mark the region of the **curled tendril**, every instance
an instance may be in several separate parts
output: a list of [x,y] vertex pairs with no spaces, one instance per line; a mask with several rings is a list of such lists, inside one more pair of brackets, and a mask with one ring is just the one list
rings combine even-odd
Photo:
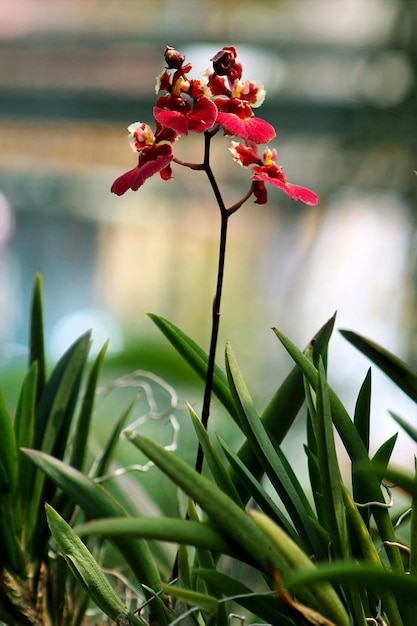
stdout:
[[[147,404],[147,410],[127,426],[121,434],[123,438],[128,430],[130,434],[150,421],[162,421],[169,424],[172,430],[171,441],[163,447],[169,451],[176,451],[180,430],[180,426],[175,414],[178,407],[178,395],[174,388],[161,378],[150,372],[142,370],[137,370],[128,375],[117,379],[98,391],[103,396],[107,396],[116,389],[125,388],[132,388],[138,391],[138,397],[143,393]],[[153,466],[153,462],[149,461],[144,464],[135,464],[118,468],[107,474],[95,478],[95,482],[103,482],[120,476],[133,471],[146,472]],[[156,399],[156,389],[162,390],[168,401],[161,407],[161,401]],[[94,474],[104,453],[102,450],[95,460],[90,474]]]

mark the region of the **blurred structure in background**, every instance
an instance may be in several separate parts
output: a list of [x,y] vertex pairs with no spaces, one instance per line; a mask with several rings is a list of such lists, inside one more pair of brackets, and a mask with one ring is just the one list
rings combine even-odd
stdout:
[[[37,269],[44,275],[47,322],[51,350],[84,331],[86,322],[112,338],[115,350],[128,338],[161,340],[143,313],[150,310],[169,318],[198,341],[207,342],[217,249],[218,215],[205,180],[199,174],[175,168],[173,181],[149,180],[141,191],[118,198],[108,192],[114,178],[134,165],[135,159],[126,143],[127,125],[136,120],[152,122],[155,76],[161,72],[165,44],[177,47],[198,72],[207,68],[211,56],[224,45],[236,45],[246,78],[264,81],[268,95],[259,115],[277,128],[276,145],[289,180],[312,188],[321,195],[318,208],[306,208],[271,190],[267,207],[247,203],[231,221],[221,338],[230,337],[245,370],[268,394],[276,382],[271,362],[284,369],[288,364],[269,328],[275,324],[302,346],[335,309],[339,310],[338,325],[367,334],[416,364],[415,323],[415,239],[417,170],[416,135],[417,3],[397,0],[228,0],[193,0],[18,0],[2,0],[0,7],[0,301],[1,306],[0,343],[23,346],[27,338],[26,321],[31,285]],[[215,168],[226,197],[235,202],[247,188],[247,177],[227,153],[228,140],[218,137]],[[354,350],[335,336],[335,350],[348,354],[340,382],[358,372],[352,392],[366,372],[366,360],[353,361]],[[4,207],[10,206],[16,221],[13,237],[1,238]],[[200,158],[201,137],[185,137],[177,147]]]

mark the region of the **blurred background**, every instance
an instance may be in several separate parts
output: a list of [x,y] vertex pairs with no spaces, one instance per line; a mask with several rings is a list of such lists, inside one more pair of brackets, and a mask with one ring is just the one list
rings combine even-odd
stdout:
[[[268,98],[256,113],[276,127],[279,158],[291,182],[312,188],[321,196],[318,207],[306,207],[271,189],[266,207],[247,202],[231,219],[218,359],[221,363],[225,338],[230,338],[252,393],[261,410],[292,365],[270,329],[277,325],[302,348],[321,325],[337,310],[337,328],[348,328],[369,336],[416,365],[416,264],[415,241],[417,170],[416,137],[417,2],[402,0],[219,0],[0,0],[0,380],[7,381],[24,364],[31,288],[37,270],[43,272],[48,353],[53,360],[81,333],[92,327],[96,351],[109,336],[113,377],[143,367],[162,375],[199,411],[201,407],[201,388],[145,315],[151,311],[168,318],[207,348],[217,256],[219,215],[204,176],[175,166],[173,181],[165,182],[154,176],[139,192],[117,197],[109,193],[113,180],[137,162],[127,143],[127,126],[134,121],[152,122],[156,75],[162,71],[165,44],[184,52],[197,73],[209,67],[209,59],[224,45],[236,45],[246,79],[264,81]],[[335,333],[330,354],[331,380],[350,410],[370,363]],[[396,430],[387,413],[389,407],[415,423],[415,408],[376,371],[374,381],[375,445]],[[231,161],[228,138],[217,137],[212,162],[227,203],[232,205],[248,188],[248,174]],[[179,154],[198,161],[202,152],[201,136],[183,138],[178,145]],[[6,396],[13,400],[13,385],[6,384]],[[413,454],[407,441],[403,448]]]

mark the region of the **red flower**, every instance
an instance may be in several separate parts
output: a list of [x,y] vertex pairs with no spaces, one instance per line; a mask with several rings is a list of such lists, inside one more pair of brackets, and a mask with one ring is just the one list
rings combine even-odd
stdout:
[[247,167],[253,163],[251,180],[255,181],[253,192],[256,198],[256,203],[261,204],[266,204],[267,200],[267,191],[264,183],[272,184],[282,190],[293,200],[299,200],[308,205],[317,205],[319,196],[307,188],[289,183],[286,176],[281,167],[275,164],[278,158],[277,151],[266,148],[260,158],[256,146],[254,142],[247,142],[245,146],[236,142],[232,142],[230,149],[234,159],[243,167]]
[[205,94],[207,89],[199,80],[189,80],[186,75],[193,67],[189,64],[182,66],[185,58],[174,49],[166,46],[165,57],[168,66],[157,79],[156,93],[166,92],[158,97],[153,111],[155,119],[164,126],[173,130],[180,135],[187,135],[189,131],[201,133],[212,127],[216,121],[217,113],[217,108]]
[[168,180],[172,178],[171,162],[174,157],[172,153],[172,147],[167,143],[156,143],[163,140],[174,141],[177,135],[171,130],[165,129],[158,124],[155,136],[148,124],[134,123],[127,128],[130,131],[129,142],[133,150],[139,152],[138,163],[136,167],[123,174],[115,180],[110,190],[117,195],[123,195],[129,188],[135,191],[141,187],[146,180],[158,172],[163,180]]
[[189,131],[201,133],[207,130],[213,126],[217,117],[217,107],[207,97],[203,96],[197,98],[190,101],[182,96],[169,95],[161,96],[156,100],[156,105],[153,110],[154,116],[160,123],[181,135],[187,135]]
[[267,122],[259,118],[254,117],[252,107],[260,106],[264,100],[266,92],[262,83],[255,81],[241,81],[242,67],[236,60],[236,49],[232,46],[225,47],[212,58],[214,72],[208,76],[208,85],[214,98],[214,102],[219,111],[216,122],[223,128],[225,135],[234,135],[249,141],[257,143],[266,143],[276,136],[274,128]]

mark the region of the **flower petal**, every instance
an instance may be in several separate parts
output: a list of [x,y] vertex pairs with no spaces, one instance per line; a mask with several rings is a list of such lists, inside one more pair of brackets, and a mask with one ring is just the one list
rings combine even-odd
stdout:
[[168,167],[173,158],[173,154],[165,157],[161,157],[143,164],[140,168],[137,168],[137,173],[132,182],[130,188],[134,191],[138,190],[148,178],[161,171]]
[[247,145],[245,147],[242,143],[232,141],[230,147],[227,149],[232,153],[233,159],[243,167],[246,168],[251,164],[260,164],[260,159],[257,153],[256,143],[252,142],[247,142]]
[[212,127],[216,120],[217,116],[217,106],[206,97],[202,97],[195,101],[192,109],[187,116],[190,130],[200,133]]
[[123,174],[114,181],[111,187],[111,192],[119,196],[123,195],[130,187],[139,169],[136,165],[136,167]]
[[219,112],[216,120],[228,135],[234,135],[241,138],[252,141],[257,144],[266,143],[268,142],[276,136],[275,130],[268,122],[256,117],[240,118],[234,113]]
[[155,106],[153,110],[154,117],[164,126],[168,127],[176,132],[181,135],[188,135],[189,128],[187,119],[185,115],[177,111],[170,111],[166,109],[159,107]]
[[260,118],[256,117],[252,117],[244,120],[247,130],[247,135],[246,139],[253,141],[257,144],[267,143],[276,137],[276,132],[272,125]]
[[259,173],[252,176],[252,180],[266,182],[282,190],[293,200],[299,200],[308,205],[315,206],[318,202],[318,196],[312,191],[307,188],[291,184],[278,179],[269,177],[267,174]]

